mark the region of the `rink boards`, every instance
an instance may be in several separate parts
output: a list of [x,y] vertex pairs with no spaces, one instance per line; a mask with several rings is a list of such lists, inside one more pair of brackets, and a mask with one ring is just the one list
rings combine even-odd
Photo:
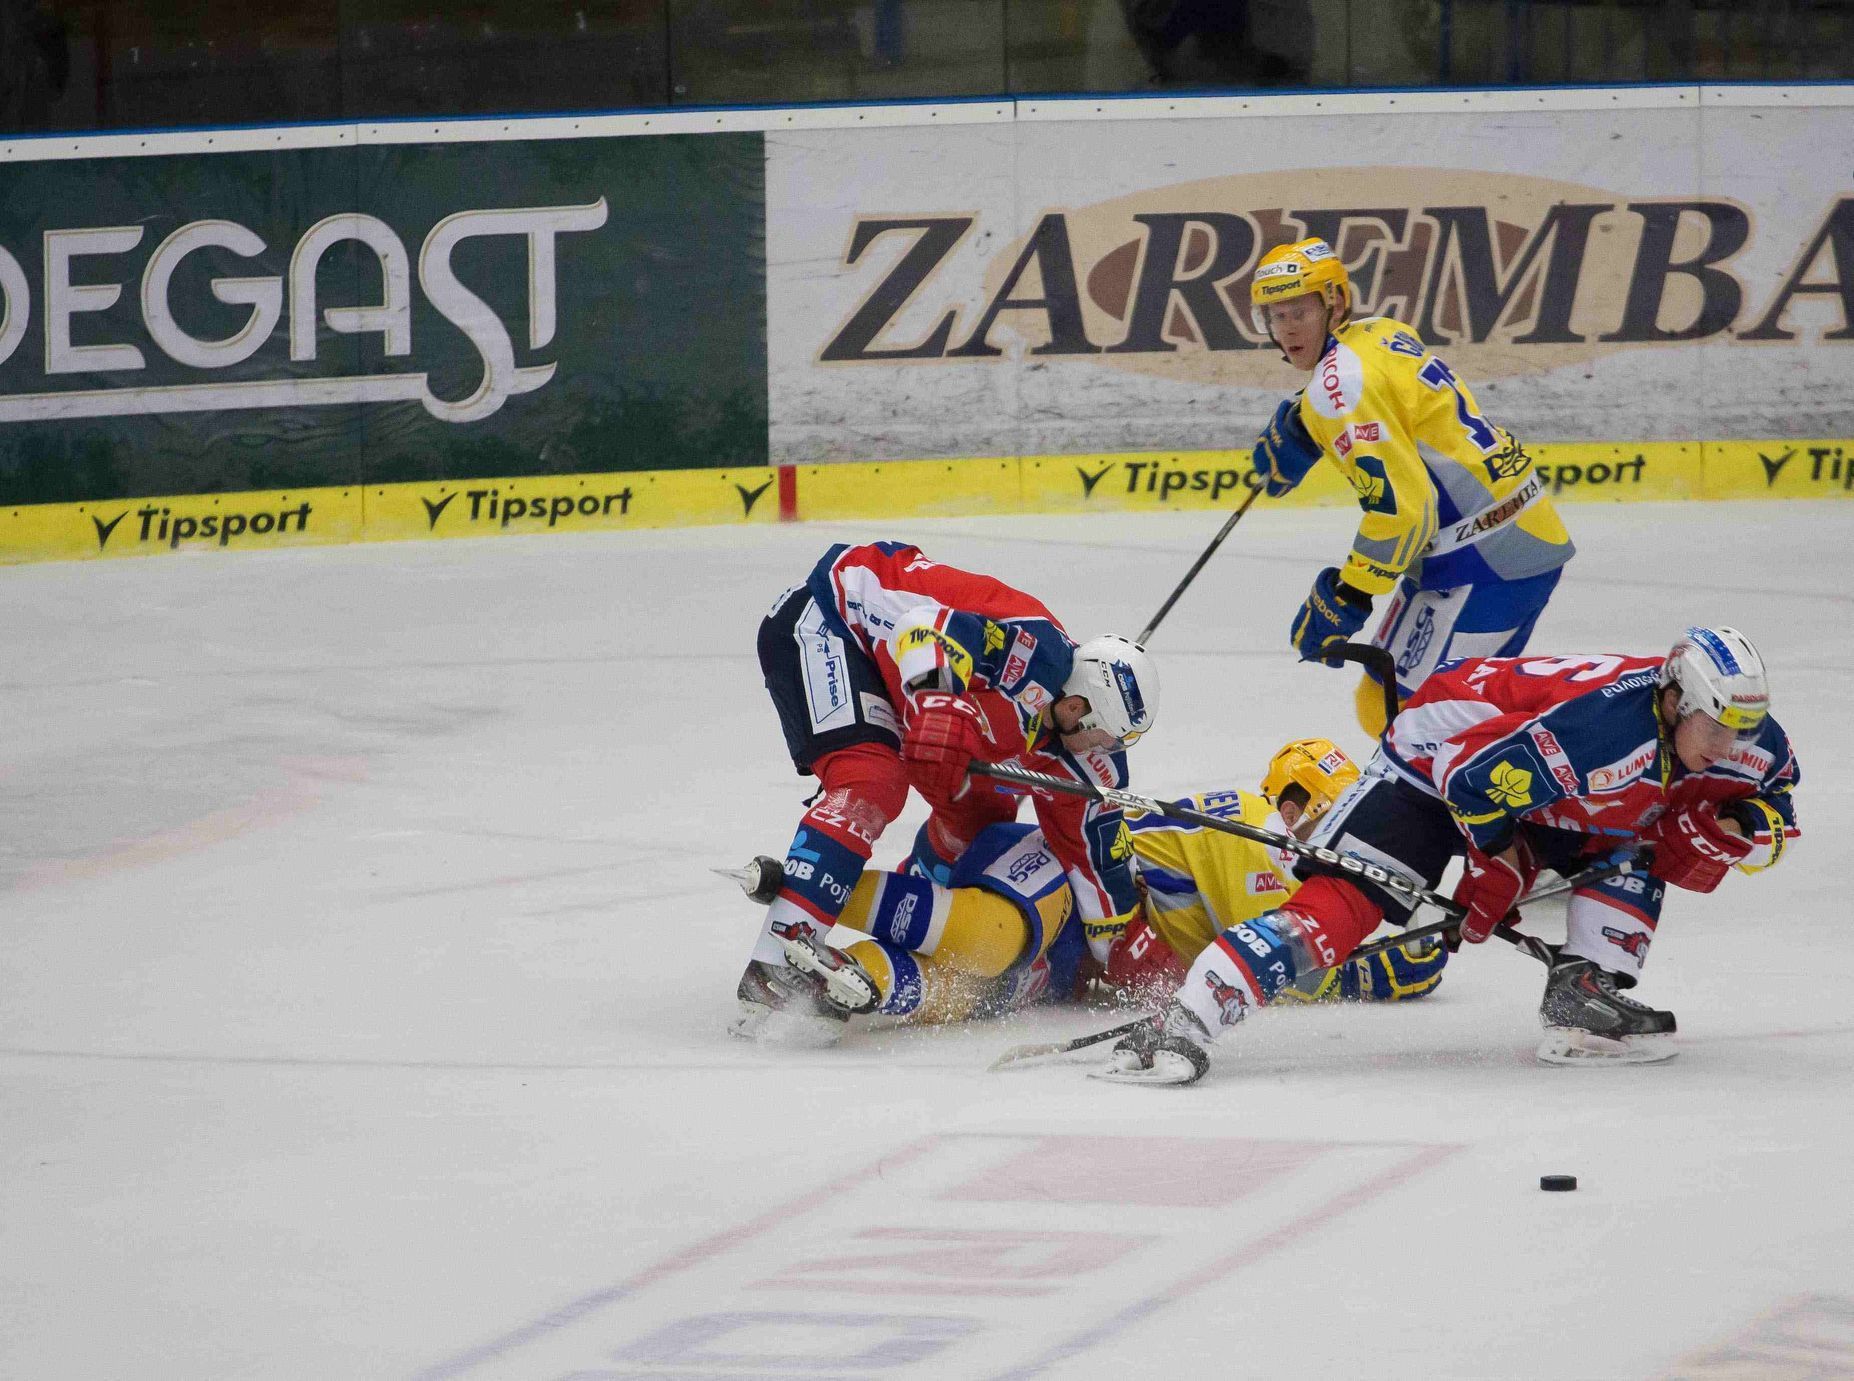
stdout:
[[[186,550],[246,550],[321,544],[812,520],[891,519],[993,514],[1226,509],[1238,504],[1254,476],[1246,452],[1208,451],[846,463],[568,475],[303,489],[27,506],[0,510],[0,563],[134,556]],[[1846,498],[1854,495],[1854,439],[1772,442],[1665,443],[1625,447],[1573,443],[1532,447],[1536,462],[1559,502],[1656,502],[1691,500]],[[1356,498],[1332,468],[1320,466],[1298,490],[1269,504],[1293,507],[1348,506]]]

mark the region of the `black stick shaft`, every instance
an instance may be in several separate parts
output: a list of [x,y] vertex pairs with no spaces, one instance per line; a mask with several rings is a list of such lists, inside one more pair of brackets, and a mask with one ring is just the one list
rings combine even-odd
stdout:
[[1459,920],[1466,912],[1458,903],[1368,861],[1267,830],[1206,814],[1161,800],[1004,765],[972,760],[968,765],[968,772],[1039,790],[1087,797],[1141,814],[1155,814],[1266,844],[1355,877],[1373,882],[1412,901],[1426,903]]
[[[1534,891],[1515,904],[1521,908],[1602,880],[1634,871],[1636,860],[1605,861],[1551,886]],[[1394,934],[1355,949],[1347,960],[1367,957],[1399,946],[1409,941],[1446,934],[1459,928],[1459,918],[1451,917],[1433,923]],[[1529,954],[1549,964],[1555,957],[1555,949],[1545,942],[1503,925],[1493,932],[1495,936],[1516,945]]]

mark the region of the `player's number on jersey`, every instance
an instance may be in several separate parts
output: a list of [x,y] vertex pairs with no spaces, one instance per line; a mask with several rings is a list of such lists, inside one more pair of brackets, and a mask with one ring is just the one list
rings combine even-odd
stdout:
[[1432,356],[1418,372],[1418,378],[1431,389],[1439,391],[1446,388],[1454,394],[1458,419],[1471,442],[1485,454],[1493,454],[1499,447],[1498,434],[1492,425],[1482,416],[1471,409],[1455,375],[1441,358]]
[[1522,662],[1517,669],[1524,674],[1542,677],[1565,676],[1570,682],[1593,682],[1611,679],[1621,664],[1623,658],[1613,655],[1533,659]]

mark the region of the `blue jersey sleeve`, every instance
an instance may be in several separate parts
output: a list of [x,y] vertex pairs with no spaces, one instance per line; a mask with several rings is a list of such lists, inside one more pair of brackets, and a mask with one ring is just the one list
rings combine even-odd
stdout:
[[1521,817],[1559,801],[1622,785],[1627,770],[1650,771],[1660,755],[1660,734],[1649,685],[1615,695],[1612,687],[1602,687],[1556,705],[1542,715],[1502,726],[1506,730],[1452,767],[1442,795],[1461,829],[1482,853],[1497,853],[1508,846]]

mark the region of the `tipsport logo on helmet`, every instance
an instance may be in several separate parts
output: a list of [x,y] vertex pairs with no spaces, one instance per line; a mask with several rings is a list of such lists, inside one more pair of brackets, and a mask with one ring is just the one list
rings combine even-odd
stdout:
[[[1629,349],[1697,344],[1832,343],[1854,338],[1853,321],[1789,319],[1796,299],[1854,301],[1854,257],[1829,251],[1854,240],[1854,199],[1842,198],[1761,224],[1742,203],[1722,198],[1641,195],[1518,174],[1367,166],[1249,174],[1155,187],[1088,206],[1044,210],[1026,233],[1007,240],[978,214],[922,215],[871,207],[856,218],[841,265],[844,311],[818,345],[817,363],[906,367],[936,361],[1007,362],[1023,349],[1040,359],[1065,359],[1190,382],[1273,387],[1280,381],[1277,352],[1249,318],[1253,285],[1278,282],[1284,296],[1326,259],[1260,264],[1272,248],[1317,237],[1348,277],[1354,314],[1395,316],[1477,379],[1524,376]],[[1774,277],[1752,276],[1739,267],[1753,246],[1789,266]],[[975,285],[963,266],[977,249],[985,253],[982,277]]]

